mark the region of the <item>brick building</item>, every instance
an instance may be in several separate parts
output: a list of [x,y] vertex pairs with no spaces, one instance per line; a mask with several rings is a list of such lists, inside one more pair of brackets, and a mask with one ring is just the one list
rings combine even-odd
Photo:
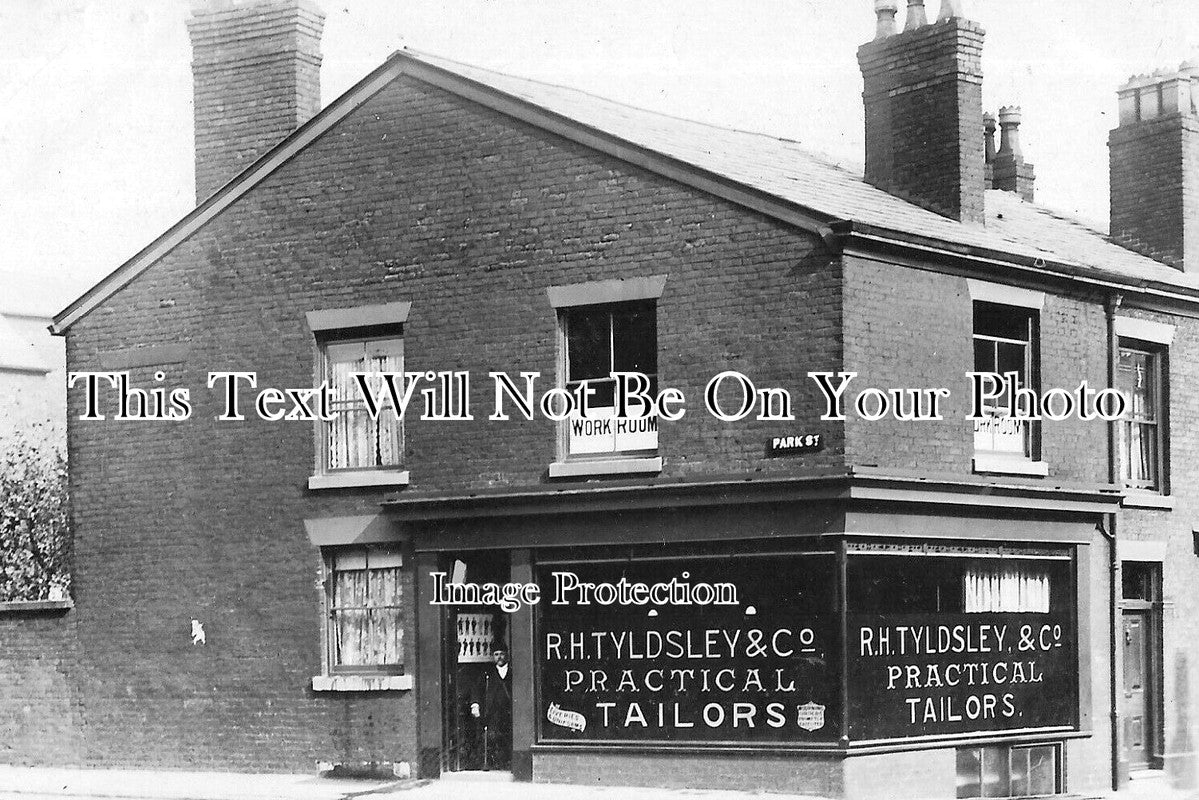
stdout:
[[[56,317],[72,372],[127,373],[134,415],[189,386],[187,418],[121,421],[119,391],[101,379],[96,420],[79,383],[68,398],[77,550],[69,676],[77,760],[107,766],[310,770],[315,763],[402,765],[425,777],[507,763],[518,779],[784,790],[845,798],[1010,796],[1093,792],[1143,773],[1193,780],[1196,459],[1189,426],[1199,335],[1194,227],[1199,72],[1137,79],[1120,90],[1120,126],[1112,133],[1112,239],[1037,206],[1013,107],[983,120],[980,29],[948,3],[933,23],[916,1],[898,33],[893,2],[878,0],[878,37],[861,47],[867,146],[865,179],[779,139],[668,118],[582,93],[401,51],[317,114],[320,12],[302,0],[199,6],[189,24],[195,52],[198,208]],[[1117,387],[1131,409],[1122,421],[995,418],[967,420],[971,371],[1011,374],[1021,390]],[[874,419],[879,395],[831,421],[810,371],[856,373],[848,397],[867,387],[945,387],[940,420]],[[722,421],[701,405],[712,378],[728,371],[789,391],[794,415]],[[497,752],[469,708],[496,642],[511,650],[512,730]],[[611,372],[628,370],[687,397],[687,413],[675,421],[613,419]],[[410,411],[371,419],[352,372],[417,373]],[[557,421],[516,411],[529,372],[537,398],[552,388],[593,390],[596,419]],[[539,604],[434,604],[449,587],[536,582],[545,596]],[[331,420],[285,419],[291,400],[256,391],[324,383]],[[428,388],[468,401],[472,419],[422,420],[414,411]],[[235,415],[215,371],[255,372]],[[732,418],[743,398],[728,376],[712,398]],[[513,377],[511,391],[495,388],[492,371]],[[499,396],[510,419],[489,419]]]

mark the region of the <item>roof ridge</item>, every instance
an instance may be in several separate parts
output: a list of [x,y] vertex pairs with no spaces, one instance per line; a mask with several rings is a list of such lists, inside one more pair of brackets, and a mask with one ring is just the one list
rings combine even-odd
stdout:
[[422,59],[432,59],[511,79],[529,82],[539,86],[571,92],[615,105],[660,117],[689,123],[727,132],[756,136],[799,146],[805,148],[805,153],[814,154],[799,140],[758,131],[724,125],[649,108],[613,98],[574,86],[551,82],[527,76],[510,73],[415,48],[405,45],[399,52]]

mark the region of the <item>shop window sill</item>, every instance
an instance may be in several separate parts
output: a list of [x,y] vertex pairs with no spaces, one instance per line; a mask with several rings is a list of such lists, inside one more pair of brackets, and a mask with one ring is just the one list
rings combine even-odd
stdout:
[[1172,496],[1149,491],[1130,490],[1124,496],[1121,503],[1122,507],[1169,510],[1174,510],[1174,500]]
[[312,490],[375,487],[401,487],[409,484],[409,470],[366,470],[360,471],[336,472],[310,476],[308,480],[308,488]]
[[413,689],[413,679],[411,675],[333,675],[331,676],[313,676],[312,681],[312,690],[318,692],[358,692],[381,691],[407,691]]
[[998,455],[979,454],[974,456],[973,463],[973,472],[978,473],[1046,477],[1048,473],[1048,463],[1043,461],[1031,461],[1022,458]]
[[18,601],[10,601],[0,602],[0,616],[6,613],[49,612],[69,610],[73,608],[73,601],[69,599],[60,599],[58,600]]
[[650,458],[639,458],[581,461],[566,461],[550,463],[548,474],[550,478],[659,473],[662,469],[662,457],[652,457]]

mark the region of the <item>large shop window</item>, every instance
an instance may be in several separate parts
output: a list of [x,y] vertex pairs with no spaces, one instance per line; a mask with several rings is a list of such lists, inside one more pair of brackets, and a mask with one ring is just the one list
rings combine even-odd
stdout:
[[393,335],[370,338],[325,341],[321,347],[324,378],[330,389],[333,420],[323,424],[323,466],[326,471],[349,470],[366,470],[399,466],[402,462],[403,450],[402,424],[387,401],[375,419],[371,419],[353,373],[403,372],[403,337]]
[[403,671],[402,578],[402,558],[398,551],[381,547],[333,549],[326,558],[328,664],[332,673],[398,673]]
[[[988,372],[1013,378],[1017,388],[1037,389],[1037,312],[1031,309],[977,301],[973,303],[974,317],[974,372]],[[1038,459],[1035,423],[1011,419],[1005,410],[1014,404],[1017,409],[1027,411],[1026,404],[1020,405],[1018,396],[1013,402],[1011,387],[1006,384],[1002,396],[983,407],[987,418],[974,422],[974,450],[979,471],[1003,471],[1002,466],[1006,461],[1014,468],[1021,462],[1032,462]]]
[[961,748],[957,752],[957,798],[990,798],[1035,797],[1062,793],[1060,744],[1045,744],[1009,746],[1003,745]]
[[615,383],[612,372],[638,372],[648,377],[650,395],[657,395],[657,326],[656,303],[653,299],[572,307],[560,310],[565,369],[564,386],[573,393],[583,390],[590,390],[588,419],[577,416],[566,421],[566,454],[570,457],[641,457],[656,452],[658,447],[658,422],[654,417],[615,419]]
[[846,574],[850,732],[853,741],[947,736],[967,733],[1074,729],[1078,712],[1074,569],[1071,552],[1054,548],[1001,551],[969,546],[885,547],[852,544]]
[[1125,486],[1146,490],[1165,492],[1164,467],[1165,405],[1163,396],[1164,354],[1160,348],[1123,342],[1120,347],[1117,375],[1117,387],[1126,400],[1127,412],[1120,426],[1121,468]]
[[815,552],[632,558],[590,561],[541,562],[537,579],[547,592],[537,607],[538,737],[541,742],[588,744],[624,742],[675,744],[789,745],[836,742],[843,731],[837,629],[837,568],[834,554]]

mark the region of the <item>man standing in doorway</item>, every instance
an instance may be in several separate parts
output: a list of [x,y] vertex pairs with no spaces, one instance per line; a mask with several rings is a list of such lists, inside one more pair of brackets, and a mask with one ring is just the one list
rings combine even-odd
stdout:
[[512,713],[511,673],[508,652],[504,646],[498,645],[492,648],[492,664],[482,673],[472,694],[471,715],[481,722],[480,736],[484,758],[484,769],[510,769]]

